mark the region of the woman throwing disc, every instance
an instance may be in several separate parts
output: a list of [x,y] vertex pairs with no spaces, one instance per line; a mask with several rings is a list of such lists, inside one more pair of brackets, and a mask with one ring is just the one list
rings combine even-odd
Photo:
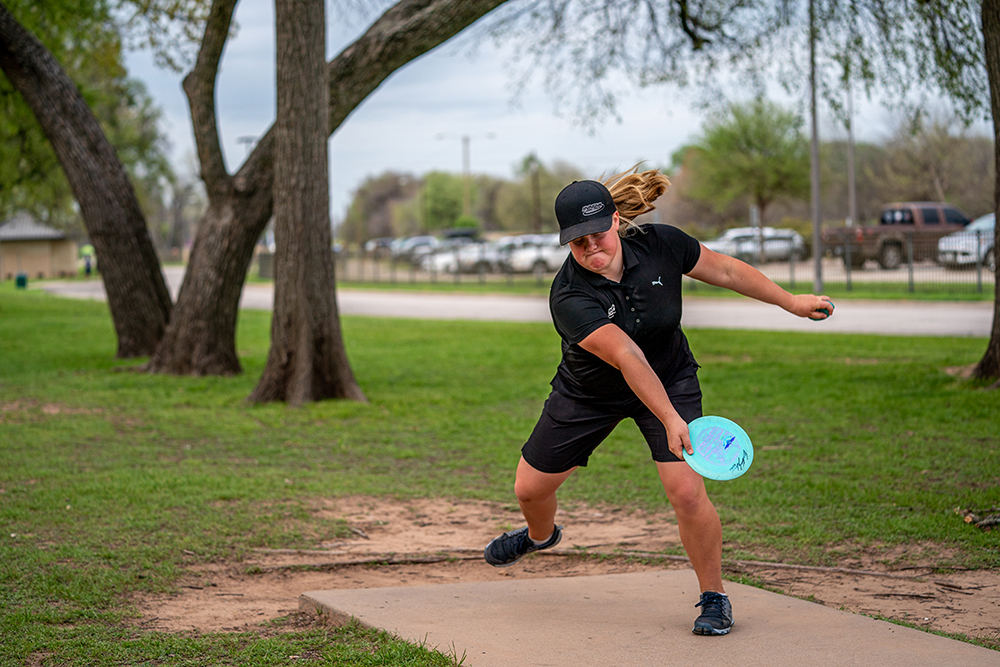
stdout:
[[515,493],[528,526],[495,537],[485,549],[485,561],[497,567],[511,566],[529,553],[553,547],[561,540],[562,527],[555,524],[557,490],[578,466],[586,466],[589,456],[623,419],[632,418],[647,441],[667,497],[676,513],[680,535],[702,591],[693,633],[724,636],[733,625],[732,611],[721,577],[722,527],[701,477],[683,462],[683,452],[692,453],[687,424],[702,415],[698,368],[681,328],[681,279],[685,275],[780,307],[802,318],[825,319],[833,307],[826,296],[792,295],[743,262],[709,250],[683,231],[667,225],[632,225],[632,219],[653,209],[652,203],[670,184],[662,173],[654,170],[615,176],[606,182],[577,181],[564,188],[555,201],[561,243],[570,245],[571,254],[554,279],[550,293],[550,308],[556,329],[562,340],[562,358],[540,417],[525,446],[516,472]]

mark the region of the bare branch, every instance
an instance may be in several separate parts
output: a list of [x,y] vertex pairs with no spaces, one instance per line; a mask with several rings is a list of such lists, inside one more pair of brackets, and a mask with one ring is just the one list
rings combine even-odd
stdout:
[[199,52],[194,68],[183,80],[183,87],[190,105],[193,128],[202,177],[210,198],[223,194],[231,188],[231,180],[226,169],[219,138],[215,101],[215,87],[224,46],[229,35],[234,11],[238,0],[215,0],[212,5]]

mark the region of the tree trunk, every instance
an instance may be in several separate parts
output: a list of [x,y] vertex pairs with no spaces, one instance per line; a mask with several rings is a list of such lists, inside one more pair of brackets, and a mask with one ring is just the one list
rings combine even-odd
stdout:
[[[235,348],[236,314],[246,274],[256,243],[272,215],[274,128],[260,140],[234,177],[226,173],[219,144],[215,111],[215,81],[236,0],[214,0],[196,65],[183,84],[189,101],[202,176],[211,204],[199,227],[184,283],[162,343],[147,366],[151,372],[186,374],[228,374],[241,372]],[[394,71],[450,38],[505,1],[501,0],[401,0],[382,15],[361,37],[327,65],[330,98],[328,134],[332,134],[350,113]]]
[[[994,210],[1000,203],[1000,0],[984,0],[982,6],[982,26],[985,49],[985,60],[989,81],[991,104],[995,141],[994,151],[995,155],[996,178],[994,190]],[[975,378],[988,379],[1000,377],[1000,270],[995,275],[994,316],[990,339],[984,356],[977,365],[973,373]],[[995,226],[994,249],[1000,248],[1000,225]]]
[[126,358],[151,355],[159,343],[170,317],[171,299],[138,200],[125,170],[79,90],[45,46],[21,26],[4,5],[0,3],[0,67],[28,104],[50,142],[71,186],[99,264],[118,341],[117,357]]
[[276,101],[274,185],[275,239],[275,286],[270,351],[262,377],[249,399],[256,402],[285,401],[293,405],[329,398],[366,400],[351,371],[342,338],[335,298],[335,282],[329,209],[328,138],[328,95],[325,90],[325,0],[276,0]]

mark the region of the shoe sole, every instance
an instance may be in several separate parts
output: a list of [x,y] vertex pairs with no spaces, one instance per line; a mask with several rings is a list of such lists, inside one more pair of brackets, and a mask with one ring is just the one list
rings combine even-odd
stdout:
[[705,636],[719,636],[728,634],[735,623],[733,623],[727,628],[719,629],[706,625],[696,625],[692,631],[695,634]]
[[490,547],[494,542],[502,537],[502,535],[495,538],[488,544],[484,551],[484,558],[488,564],[494,567],[502,568],[514,565],[531,553],[555,547],[561,541],[562,535],[562,528],[557,526],[558,535],[556,540],[550,545],[541,549],[536,549],[528,552],[520,556],[516,559],[507,563],[494,563],[487,555]]

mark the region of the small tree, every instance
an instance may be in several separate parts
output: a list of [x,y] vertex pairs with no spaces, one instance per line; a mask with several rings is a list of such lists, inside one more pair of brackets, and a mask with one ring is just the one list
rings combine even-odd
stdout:
[[423,186],[419,195],[421,202],[421,218],[423,231],[430,233],[437,230],[456,226],[458,219],[462,215],[463,197],[463,180],[461,176],[439,171],[435,171],[424,175]]
[[694,199],[709,202],[720,212],[739,199],[747,198],[758,208],[760,224],[763,228],[767,207],[778,198],[805,198],[809,191],[808,145],[801,131],[802,118],[767,100],[758,99],[746,104],[731,104],[725,114],[718,115],[705,124],[702,136],[687,153],[690,182],[688,193]]
[[[355,190],[345,218],[338,234],[341,240],[360,245],[370,238],[394,236],[394,216],[396,207],[415,198],[420,184],[412,175],[388,171],[376,176],[369,176]],[[413,229],[418,227],[414,222]]]

